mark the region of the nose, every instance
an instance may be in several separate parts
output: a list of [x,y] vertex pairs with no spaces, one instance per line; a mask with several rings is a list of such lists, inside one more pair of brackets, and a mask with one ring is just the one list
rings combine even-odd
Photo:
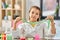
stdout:
[[33,16],[34,18],[36,14],[34,12]]

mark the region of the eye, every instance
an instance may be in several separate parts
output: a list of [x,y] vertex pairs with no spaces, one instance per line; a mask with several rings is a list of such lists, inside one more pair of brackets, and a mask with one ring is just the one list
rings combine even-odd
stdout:
[[37,12],[36,15],[39,15]]
[[34,14],[34,12],[31,13]]

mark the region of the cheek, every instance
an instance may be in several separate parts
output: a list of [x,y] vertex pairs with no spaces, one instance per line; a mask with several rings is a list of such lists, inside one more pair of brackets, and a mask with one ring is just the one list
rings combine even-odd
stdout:
[[32,16],[32,14],[29,14],[30,19]]
[[36,16],[38,20],[39,16],[40,15]]

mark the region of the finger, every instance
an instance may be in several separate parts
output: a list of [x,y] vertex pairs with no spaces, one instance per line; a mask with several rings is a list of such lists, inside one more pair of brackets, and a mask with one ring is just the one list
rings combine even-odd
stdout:
[[48,20],[49,18],[49,16],[48,16],[44,19]]
[[16,20],[20,20],[22,18],[18,17],[17,16]]
[[48,18],[45,18],[45,20],[48,20]]
[[54,16],[50,16],[50,19],[53,20],[54,20]]
[[48,19],[53,20],[54,18],[54,16],[48,16],[47,15]]
[[16,19],[17,22],[21,20],[20,16],[19,18],[18,16]]

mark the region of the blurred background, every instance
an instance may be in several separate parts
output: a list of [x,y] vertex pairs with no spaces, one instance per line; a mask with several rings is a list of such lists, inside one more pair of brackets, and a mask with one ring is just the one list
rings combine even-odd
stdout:
[[[31,6],[37,6],[41,8],[42,12],[41,17],[42,15],[41,19],[47,18],[45,17],[49,15],[50,15],[54,16],[54,20],[56,29],[56,35],[52,38],[55,39],[60,39],[60,34],[59,36],[60,32],[60,0],[0,0],[0,33],[4,32],[7,33],[7,34],[12,32],[11,26],[12,28],[14,21],[16,18],[16,17],[20,16],[22,20],[23,19],[28,20],[29,19],[28,15],[29,17],[29,10]],[[14,31],[13,32],[13,36],[15,37],[19,37],[17,36],[18,34],[17,35],[18,31],[17,33],[18,30]],[[18,25],[23,22],[19,22],[19,23],[16,24]],[[2,30],[2,31],[1,32],[1,30]]]

